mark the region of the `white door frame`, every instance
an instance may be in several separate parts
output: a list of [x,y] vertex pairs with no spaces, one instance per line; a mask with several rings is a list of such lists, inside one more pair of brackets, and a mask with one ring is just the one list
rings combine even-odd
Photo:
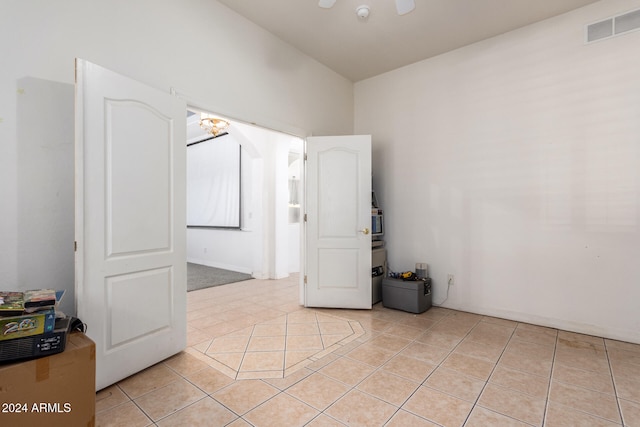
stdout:
[[[308,137],[312,136],[312,133],[301,128],[293,127],[287,124],[263,118],[258,120],[244,119],[241,112],[235,114],[222,106],[216,106],[209,102],[203,101],[194,96],[185,93],[172,87],[171,92],[184,99],[188,107],[195,110],[210,112],[227,118],[231,121],[259,127],[268,130],[303,139],[303,156],[305,156],[306,150],[306,141]],[[300,264],[299,287],[299,305],[305,305],[305,289],[304,276],[307,271],[306,258],[306,224],[304,221],[304,214],[307,210],[306,171],[306,162],[303,161],[303,169],[301,173],[301,181],[302,193],[301,197],[300,244]]]
[[[239,118],[242,115],[227,114],[224,108],[211,106],[211,103],[200,100],[198,98],[180,91],[175,88],[171,88],[171,93],[174,94],[185,101],[188,109],[205,112],[214,115],[218,115],[229,120],[232,127],[234,122],[248,126],[253,126],[267,131],[276,132],[288,136],[301,139],[303,143],[303,151],[302,155],[304,156],[304,146],[308,133],[300,128],[295,127],[282,123],[265,120],[255,121]],[[302,276],[304,261],[304,224],[302,218],[302,213],[305,209],[304,203],[305,195],[304,165],[301,171],[301,181],[302,193],[301,197],[300,240],[300,276]],[[263,241],[263,254],[271,253],[273,245],[269,245],[270,242],[265,238]],[[270,265],[275,264],[275,260],[263,260],[263,265]],[[263,225],[263,234],[268,234],[268,229]],[[252,146],[254,154],[259,154]],[[304,303],[300,298],[300,304]],[[301,298],[303,294],[301,289]],[[242,137],[238,139],[244,140]]]

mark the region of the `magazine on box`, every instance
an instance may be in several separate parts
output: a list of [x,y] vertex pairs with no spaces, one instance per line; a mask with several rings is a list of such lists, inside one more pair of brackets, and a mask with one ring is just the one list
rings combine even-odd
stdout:
[[6,291],[0,291],[0,316],[4,317],[8,316],[12,316],[21,315],[24,310],[24,301],[22,292]]

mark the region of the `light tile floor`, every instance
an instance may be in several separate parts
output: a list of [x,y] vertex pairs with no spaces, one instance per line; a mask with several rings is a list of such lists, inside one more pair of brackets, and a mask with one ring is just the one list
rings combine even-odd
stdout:
[[100,426],[338,426],[617,426],[640,426],[640,345],[435,307],[419,315],[388,309],[378,304],[371,310],[306,309],[298,305],[299,291],[296,277],[275,281],[252,280],[188,293],[188,350],[96,393],[96,423]]

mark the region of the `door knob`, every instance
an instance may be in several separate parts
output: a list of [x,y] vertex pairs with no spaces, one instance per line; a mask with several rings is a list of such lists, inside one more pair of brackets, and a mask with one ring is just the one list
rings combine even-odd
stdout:
[[360,232],[366,235],[369,234],[369,229],[367,228],[363,228],[365,229],[360,230]]

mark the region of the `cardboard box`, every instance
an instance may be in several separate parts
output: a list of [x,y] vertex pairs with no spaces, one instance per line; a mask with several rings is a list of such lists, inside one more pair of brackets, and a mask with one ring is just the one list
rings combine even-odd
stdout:
[[38,426],[56,427],[77,426],[95,426],[95,343],[82,333],[74,332],[69,335],[65,351],[61,353],[27,361],[0,365],[0,426],[23,426],[27,427]]
[[54,331],[55,323],[55,310],[49,309],[25,315],[8,317],[0,317],[0,341],[36,335]]

